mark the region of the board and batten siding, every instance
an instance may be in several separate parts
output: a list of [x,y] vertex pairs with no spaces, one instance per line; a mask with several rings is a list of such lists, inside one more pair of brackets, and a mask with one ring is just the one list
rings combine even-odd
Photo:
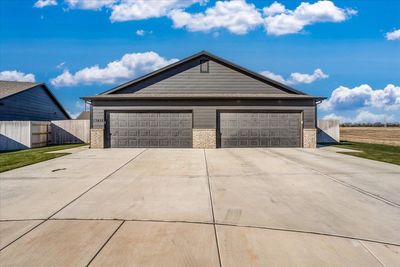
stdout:
[[59,120],[68,119],[63,112],[55,103],[52,98],[48,95],[43,87],[40,85],[30,89],[5,98],[0,100],[0,121],[11,121],[9,120],[20,121],[29,120],[34,121],[38,121]]
[[[255,93],[284,94],[288,92],[276,87],[276,85],[268,84],[257,79],[226,66],[222,64],[206,58],[195,59],[175,68],[171,69],[142,81],[136,84],[132,85],[120,90],[115,93],[122,94],[134,93],[141,94],[145,94],[149,93],[154,94],[189,94],[194,93],[198,94],[233,93]],[[200,61],[208,59],[209,69],[208,73],[200,72]]]
[[222,110],[226,111],[229,110],[233,111],[238,110],[242,111],[246,110],[253,111],[276,111],[303,112],[303,127],[306,129],[315,129],[315,110],[313,101],[295,101],[283,100],[279,103],[275,100],[245,100],[238,102],[234,100],[206,100],[200,101],[191,100],[170,101],[103,101],[100,103],[94,102],[92,109],[92,128],[97,129],[104,129],[106,111],[136,111],[140,110],[144,111],[159,110],[178,110],[176,111],[187,110],[193,112],[193,128],[198,129],[215,129],[217,126],[217,112]]

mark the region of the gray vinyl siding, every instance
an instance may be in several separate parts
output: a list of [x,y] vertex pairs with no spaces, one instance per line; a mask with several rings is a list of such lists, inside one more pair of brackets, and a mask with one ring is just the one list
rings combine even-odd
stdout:
[[61,120],[68,119],[63,112],[50,96],[46,93],[45,89],[41,86],[37,86],[33,88],[2,99],[0,99],[0,120],[29,120],[36,121],[57,120]]
[[120,90],[114,94],[124,94],[131,93],[144,94],[148,93],[155,94],[174,94],[207,93],[211,94],[216,93],[257,93],[284,94],[288,92],[276,86],[277,85],[268,84],[255,78],[240,72],[215,61],[209,60],[209,73],[200,73],[200,60],[204,60],[207,58],[198,58],[181,65],[136,84]]
[[216,108],[211,107],[207,108],[194,108],[193,111],[193,128],[198,129],[215,129],[216,127]]
[[200,129],[215,129],[217,125],[217,112],[229,110],[250,110],[255,111],[259,110],[268,111],[278,111],[303,112],[303,127],[307,129],[311,129],[315,128],[315,109],[313,100],[299,100],[293,101],[287,100],[283,100],[279,102],[275,100],[241,100],[240,102],[233,100],[192,100],[174,101],[108,101],[94,102],[92,109],[92,127],[98,129],[103,129],[105,124],[105,111],[138,110],[187,110],[193,112],[193,128]]

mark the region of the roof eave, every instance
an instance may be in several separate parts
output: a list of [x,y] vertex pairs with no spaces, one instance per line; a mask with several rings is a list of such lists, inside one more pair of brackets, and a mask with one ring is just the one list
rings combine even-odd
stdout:
[[106,96],[90,96],[82,97],[80,98],[86,101],[91,101],[95,100],[99,101],[106,100],[104,101],[113,100],[121,100],[119,101],[128,100],[168,100],[172,99],[176,100],[185,99],[197,99],[195,100],[202,99],[206,100],[209,99],[277,99],[275,100],[284,99],[304,99],[323,100],[327,98],[325,97],[306,95],[300,95],[280,97],[272,96],[242,96],[238,95],[226,96],[216,96],[210,95],[198,96],[162,96],[164,95],[152,96],[139,95],[128,96],[108,95]]

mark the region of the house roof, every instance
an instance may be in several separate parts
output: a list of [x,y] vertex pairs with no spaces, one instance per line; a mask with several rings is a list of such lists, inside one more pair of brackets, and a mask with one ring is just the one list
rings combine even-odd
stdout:
[[[219,96],[225,98],[232,94],[186,94],[169,94],[155,95],[152,97],[150,94],[142,95],[139,92],[134,94],[118,94],[118,98],[116,92],[125,88],[141,82],[167,71],[185,63],[200,57],[205,57],[243,73],[253,78],[269,84],[271,84],[284,91],[292,95],[300,95],[304,98],[321,99],[325,99],[322,97],[312,96],[291,87],[287,85],[266,77],[265,76],[238,65],[225,59],[221,58],[206,51],[202,51],[193,55],[171,64],[145,75],[99,94],[100,95],[83,97],[81,98],[85,100],[105,99],[138,98],[166,98],[169,96],[171,98],[195,98],[210,97],[214,98]],[[277,98],[283,97],[284,94],[269,94],[268,98]],[[267,97],[267,94],[251,94],[252,96],[250,97]],[[250,94],[235,94],[234,98],[243,97]]]
[[25,82],[5,81],[0,81],[0,99],[7,97],[26,90],[34,87],[41,84],[42,83]]
[[68,113],[46,85],[45,83],[22,82],[12,81],[0,81],[0,100],[17,94],[34,88],[38,86],[41,86],[60,109],[68,119],[72,119]]
[[90,118],[90,111],[83,111],[77,116],[76,120],[89,120]]

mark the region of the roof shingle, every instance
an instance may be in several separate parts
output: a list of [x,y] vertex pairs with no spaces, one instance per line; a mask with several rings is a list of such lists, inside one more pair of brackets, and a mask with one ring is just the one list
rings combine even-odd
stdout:
[[8,81],[0,81],[0,99],[7,97],[26,90],[41,84],[41,83],[24,82]]

